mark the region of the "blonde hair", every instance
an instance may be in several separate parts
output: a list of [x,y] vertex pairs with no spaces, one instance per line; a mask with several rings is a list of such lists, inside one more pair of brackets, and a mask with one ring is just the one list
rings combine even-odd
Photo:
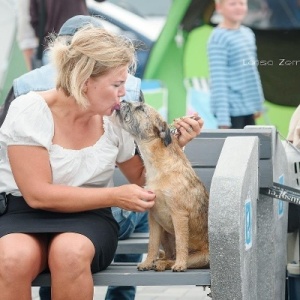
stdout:
[[87,108],[88,101],[85,95],[84,89],[86,81],[91,77],[97,77],[106,74],[112,69],[128,65],[128,71],[133,74],[136,69],[136,62],[135,49],[133,43],[127,38],[113,34],[102,28],[98,28],[88,25],[77,31],[68,45],[59,38],[52,41],[50,45],[51,54],[51,58],[57,70],[56,89],[62,89],[67,96],[73,96],[80,105]]

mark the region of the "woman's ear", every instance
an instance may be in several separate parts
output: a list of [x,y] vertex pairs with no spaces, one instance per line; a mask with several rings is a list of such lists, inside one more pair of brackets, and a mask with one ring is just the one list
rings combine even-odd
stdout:
[[86,80],[83,87],[83,92],[86,93],[88,89],[88,80]]

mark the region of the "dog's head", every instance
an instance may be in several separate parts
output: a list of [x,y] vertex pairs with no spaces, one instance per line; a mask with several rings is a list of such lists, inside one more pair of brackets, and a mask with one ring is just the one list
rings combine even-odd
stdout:
[[132,102],[122,101],[120,105],[120,109],[115,112],[121,124],[121,126],[135,138],[137,142],[140,141],[152,140],[156,138],[161,138],[166,147],[172,142],[171,134],[167,122],[165,122],[160,114],[152,107],[144,103],[140,102]]

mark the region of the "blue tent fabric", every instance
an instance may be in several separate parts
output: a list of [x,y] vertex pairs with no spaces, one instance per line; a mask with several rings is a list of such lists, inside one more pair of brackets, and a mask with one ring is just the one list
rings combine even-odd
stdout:
[[210,95],[209,93],[202,90],[199,90],[193,87],[189,87],[187,91],[187,111],[190,116],[192,113],[197,112],[199,115],[204,121],[204,128],[209,129],[217,129],[218,127],[216,119],[211,112],[210,105]]
[[187,114],[190,115],[197,111],[200,117],[204,120],[204,128],[209,129],[217,129],[218,127],[217,121],[211,111],[210,97],[209,84],[207,78],[190,78],[185,80],[185,84],[187,92],[187,97],[186,101],[187,109]]

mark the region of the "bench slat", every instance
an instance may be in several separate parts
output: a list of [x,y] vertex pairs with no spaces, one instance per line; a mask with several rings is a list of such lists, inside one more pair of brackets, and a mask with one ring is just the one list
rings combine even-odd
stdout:
[[147,253],[148,249],[148,238],[142,238],[140,239],[136,238],[130,239],[132,238],[124,240],[119,240],[118,242],[118,246],[116,252],[116,253],[121,254],[136,254]]
[[144,232],[146,233],[132,233],[130,236],[131,239],[148,239],[149,237],[149,233],[147,232],[148,233]]
[[[185,148],[185,153],[187,157],[190,161],[192,165],[195,165],[203,167],[215,167],[219,158],[223,145],[227,136],[211,139],[213,138],[206,138],[199,136],[187,144]],[[270,159],[272,156],[272,152],[270,140],[265,138],[260,140],[260,159]],[[254,136],[253,132],[251,136]]]
[[214,130],[206,129],[202,130],[200,135],[196,138],[224,138],[232,136],[258,136],[260,140],[260,146],[266,154],[260,154],[261,159],[263,157],[267,158],[271,156],[272,154],[272,149],[273,129],[271,128],[264,128],[252,127],[252,129],[250,125],[250,127],[242,129],[230,129]]
[[[147,271],[138,271],[136,266],[125,266],[111,265],[104,271],[93,274],[94,285],[101,286],[115,285],[116,286],[155,286],[178,285],[201,285],[206,286],[210,285],[210,269],[192,269],[185,272],[173,272],[169,270],[163,272]],[[50,277],[49,273],[44,273],[40,275],[33,281],[32,286],[49,286],[50,282]]]
[[[270,159],[264,159],[259,161],[259,187],[263,188],[264,187],[272,187],[273,185],[273,167],[272,160]],[[194,166],[193,168],[198,176],[201,180],[209,192],[210,189],[211,183],[211,181],[214,174],[215,168],[215,167],[206,168],[196,167]]]

